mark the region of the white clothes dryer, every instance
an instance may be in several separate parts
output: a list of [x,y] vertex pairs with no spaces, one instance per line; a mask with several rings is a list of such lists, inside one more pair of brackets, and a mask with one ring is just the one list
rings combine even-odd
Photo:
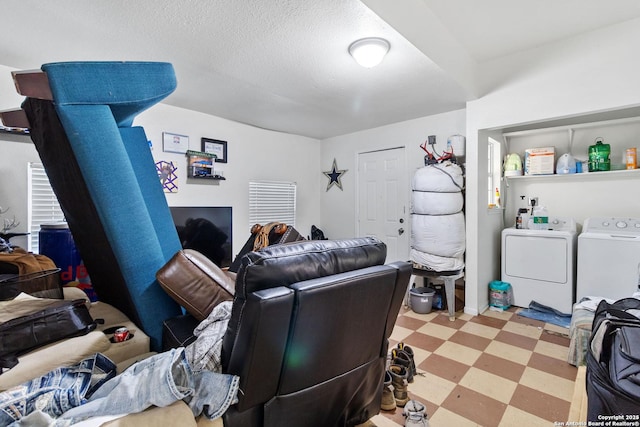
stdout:
[[603,218],[586,218],[583,228],[583,232],[578,237],[577,301],[586,296],[604,297],[616,300],[631,296],[640,289],[640,219],[615,217]]
[[513,294],[513,304],[522,307],[527,307],[533,301],[555,309],[563,313],[571,313],[575,297],[576,245],[577,236],[575,219],[563,217],[549,217],[549,230],[541,230],[506,228],[502,232],[501,281],[511,283]]

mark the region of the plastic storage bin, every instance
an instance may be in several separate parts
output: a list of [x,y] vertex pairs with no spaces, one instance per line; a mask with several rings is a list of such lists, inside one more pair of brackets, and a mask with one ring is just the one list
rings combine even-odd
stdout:
[[511,284],[506,282],[498,281],[492,281],[489,285],[489,305],[492,307],[498,308],[502,310],[506,310],[511,306],[513,299],[513,293]]

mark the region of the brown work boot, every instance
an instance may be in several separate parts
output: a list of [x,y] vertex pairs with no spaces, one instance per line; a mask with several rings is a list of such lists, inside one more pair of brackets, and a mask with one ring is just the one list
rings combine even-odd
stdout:
[[400,407],[404,407],[408,400],[407,383],[407,377],[408,375],[407,370],[403,365],[392,364],[389,368],[389,372],[391,376],[392,380],[393,389],[393,394],[396,402],[396,406]]
[[413,375],[412,363],[412,359],[408,353],[403,350],[399,350],[398,348],[391,349],[391,358],[392,364],[400,365],[406,368],[407,372],[407,382],[412,384],[414,373]]
[[[408,356],[411,362],[411,371],[409,375],[411,378],[416,375],[418,375],[415,363],[414,357],[414,353],[412,348],[404,344],[404,342],[399,342],[401,343],[398,343],[396,348],[401,351],[405,352]],[[411,382],[413,381],[408,381]]]
[[392,383],[392,379],[391,375],[389,371],[385,371],[384,378],[383,390],[381,404],[381,410],[390,411],[396,409],[396,403],[393,392],[391,388]]

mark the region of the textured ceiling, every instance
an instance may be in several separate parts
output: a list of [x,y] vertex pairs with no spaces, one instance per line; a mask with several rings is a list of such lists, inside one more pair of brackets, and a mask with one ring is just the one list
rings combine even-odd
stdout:
[[[42,63],[72,60],[147,60],[172,62],[177,72],[178,88],[165,103],[277,131],[324,138],[461,108],[477,94],[474,79],[475,66],[483,61],[638,16],[640,4],[637,0],[606,2],[599,0],[518,0],[405,0],[399,3],[388,0],[139,0],[134,2],[121,0],[3,0],[0,4],[3,20],[0,29],[0,64],[19,69],[39,68]],[[370,70],[358,66],[346,52],[350,43],[367,35],[388,38],[392,48],[381,65]]]
[[612,1],[592,0],[484,0],[480,1],[466,0],[421,0],[450,30],[476,61],[481,62],[529,49],[628,20],[640,16],[640,2],[636,0],[616,0]]

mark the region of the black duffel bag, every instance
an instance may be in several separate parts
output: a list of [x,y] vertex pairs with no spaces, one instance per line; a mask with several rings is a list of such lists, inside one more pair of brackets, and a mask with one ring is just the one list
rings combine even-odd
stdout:
[[18,363],[18,356],[32,350],[63,339],[86,334],[97,328],[97,322],[91,316],[84,299],[70,300],[44,299],[12,300],[11,305],[5,305],[3,311],[0,315],[0,368],[11,368]]
[[588,400],[587,421],[602,421],[602,416],[610,415],[637,416],[640,412],[640,300],[633,298],[625,298],[610,304],[605,301],[600,302],[596,310],[587,355],[587,371],[586,384]]

